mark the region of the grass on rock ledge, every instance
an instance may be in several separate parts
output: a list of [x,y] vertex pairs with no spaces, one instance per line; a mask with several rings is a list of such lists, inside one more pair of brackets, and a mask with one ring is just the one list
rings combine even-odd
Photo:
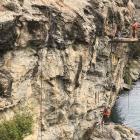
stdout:
[[23,140],[25,136],[26,136],[32,133],[33,121],[33,116],[31,114],[27,114],[24,113],[20,114],[16,114],[13,119],[8,121],[4,121],[1,123],[0,124],[0,140]]

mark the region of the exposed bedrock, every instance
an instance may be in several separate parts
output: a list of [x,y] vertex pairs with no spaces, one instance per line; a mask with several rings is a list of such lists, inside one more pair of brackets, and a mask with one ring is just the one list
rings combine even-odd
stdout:
[[[1,92],[0,97],[1,116],[1,120],[5,118],[9,119],[14,115],[15,111],[19,111],[19,106],[32,108],[35,117],[34,133],[24,140],[36,140],[38,135],[38,127],[41,99],[40,97],[42,93],[42,112],[43,118],[42,122],[43,128],[43,140],[86,140],[86,138],[90,139],[99,140],[100,129],[94,129],[95,124],[100,118],[101,110],[104,105],[113,105],[119,92],[124,87],[124,73],[126,65],[128,62],[128,55],[130,51],[127,43],[118,43],[110,44],[109,41],[118,27],[122,29],[124,36],[130,36],[130,26],[134,12],[135,7],[131,1],[119,0],[112,1],[110,0],[62,0],[3,0],[0,3],[0,51],[0,88]],[[103,136],[108,133],[106,140],[113,139],[118,136],[118,140],[130,138],[130,139],[134,137],[134,132],[128,128],[119,126],[112,125],[111,128],[105,127]],[[134,74],[133,79],[137,79],[139,74],[139,70],[136,65],[135,72],[131,69],[131,74]]]

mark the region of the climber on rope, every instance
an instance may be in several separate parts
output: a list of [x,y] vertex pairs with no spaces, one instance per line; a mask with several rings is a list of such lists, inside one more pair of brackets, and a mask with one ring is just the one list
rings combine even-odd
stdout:
[[137,38],[137,32],[139,27],[140,29],[140,22],[139,24],[135,18],[134,21],[132,25],[131,24],[132,28],[132,36],[133,38]]
[[103,116],[102,121],[102,125],[105,124],[109,124],[110,122],[110,116],[111,112],[110,107],[105,107],[102,113]]

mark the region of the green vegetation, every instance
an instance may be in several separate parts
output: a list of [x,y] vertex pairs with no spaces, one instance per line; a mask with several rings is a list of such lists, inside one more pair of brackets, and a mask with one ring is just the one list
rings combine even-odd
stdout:
[[33,116],[31,114],[27,114],[23,113],[21,114],[19,114],[15,115],[13,119],[9,121],[2,122],[0,125],[0,140],[23,140],[24,137],[32,133],[33,121]]
[[132,85],[132,78],[130,74],[130,67],[128,66],[126,66],[124,72],[124,77],[123,75],[124,81],[125,83],[129,85]]
[[133,44],[129,44],[130,51],[129,52],[129,57],[132,59],[138,59],[140,56],[140,50],[139,43],[131,43]]
[[113,107],[112,109],[110,118],[112,122],[113,121],[115,123],[123,124],[122,123],[124,122],[125,118],[124,119],[121,115],[122,110],[118,108],[117,102]]
[[140,68],[139,65],[140,51],[139,43],[132,43],[130,44],[129,45],[129,51],[128,55],[129,59],[128,63],[124,70],[123,76],[124,80],[125,83],[129,85],[132,85],[133,80],[132,76],[133,78],[133,70],[138,69]]

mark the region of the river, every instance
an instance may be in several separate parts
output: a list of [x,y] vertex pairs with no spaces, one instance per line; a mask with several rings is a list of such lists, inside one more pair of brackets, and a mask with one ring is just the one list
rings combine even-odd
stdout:
[[137,82],[136,82],[132,89],[133,90],[128,91],[124,91],[119,97],[115,104],[114,109],[113,107],[111,118],[113,122],[117,123],[121,123],[126,125],[132,128],[138,132],[140,132],[140,81],[139,81]]

